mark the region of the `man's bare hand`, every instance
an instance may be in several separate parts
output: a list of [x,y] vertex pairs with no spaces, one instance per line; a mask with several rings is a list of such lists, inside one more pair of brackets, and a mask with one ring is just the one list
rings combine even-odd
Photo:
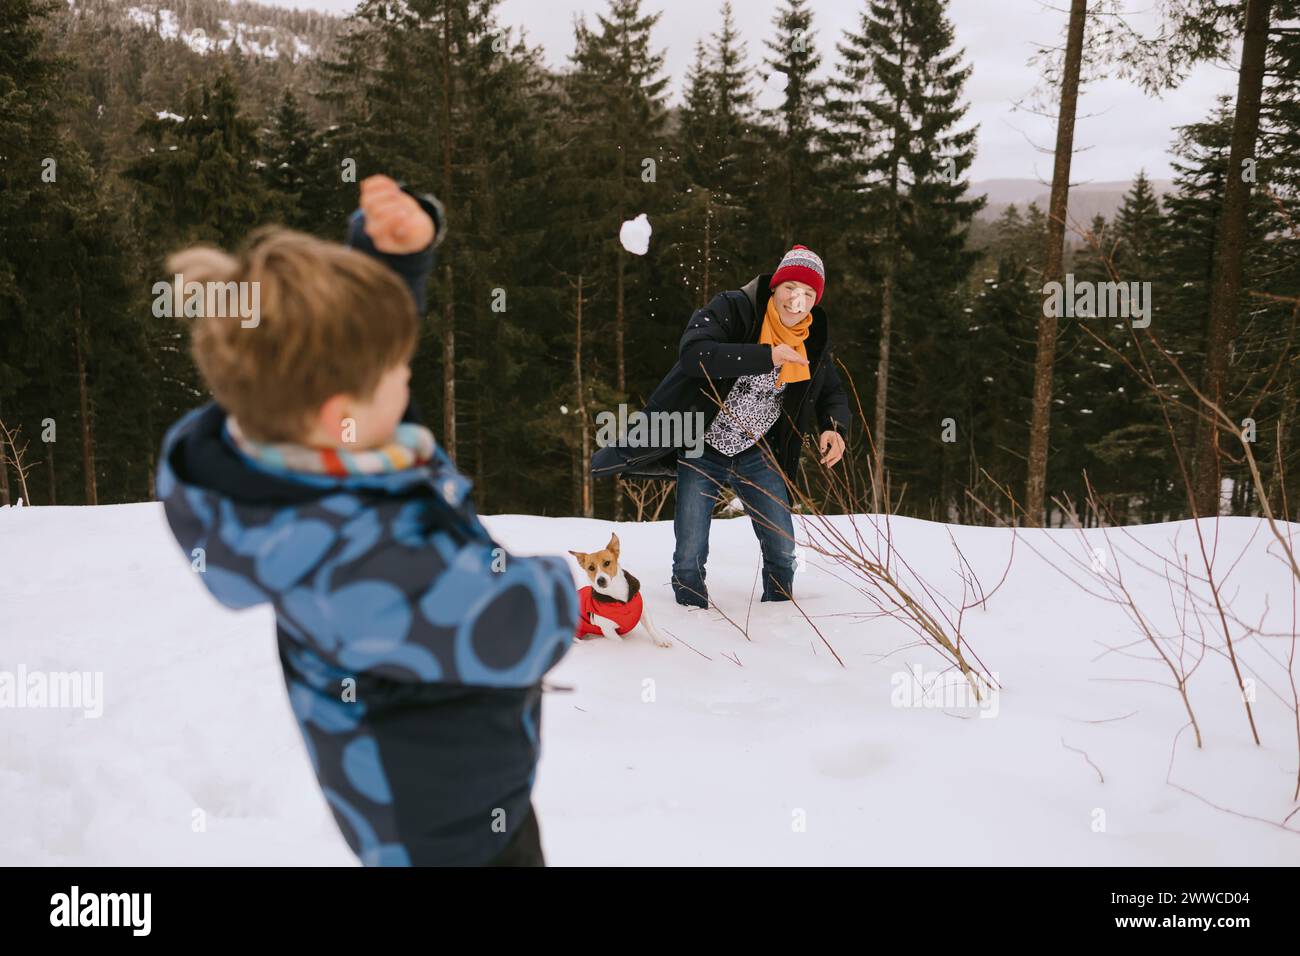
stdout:
[[778,366],[788,362],[805,366],[809,365],[808,360],[800,355],[793,347],[784,344],[771,345],[773,366]]
[[394,180],[386,176],[377,175],[368,177],[361,182],[360,206],[365,218],[365,231],[379,252],[392,255],[410,254],[425,249],[433,241],[435,233],[433,221],[414,198],[403,192]]
[[846,446],[843,438],[836,430],[826,430],[820,434],[820,451],[822,456],[820,462],[830,467],[835,465],[843,456]]

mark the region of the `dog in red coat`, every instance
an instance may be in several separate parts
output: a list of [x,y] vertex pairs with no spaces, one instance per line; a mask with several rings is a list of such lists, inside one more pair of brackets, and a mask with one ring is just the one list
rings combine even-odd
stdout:
[[619,542],[616,534],[612,534],[606,549],[591,553],[570,551],[589,578],[591,585],[580,589],[580,615],[577,635],[580,639],[590,635],[602,635],[609,639],[619,641],[639,624],[659,647],[669,647],[672,643],[661,636],[653,624],[644,603],[638,579],[619,566]]

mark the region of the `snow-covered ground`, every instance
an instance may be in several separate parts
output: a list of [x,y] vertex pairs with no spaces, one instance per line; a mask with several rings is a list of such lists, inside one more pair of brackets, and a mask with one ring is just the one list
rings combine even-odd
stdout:
[[[642,580],[659,626],[680,639],[672,649],[658,650],[643,636],[620,645],[599,640],[577,645],[547,679],[574,690],[547,693],[536,801],[550,864],[1298,864],[1300,835],[1274,826],[1291,811],[1298,750],[1286,666],[1290,637],[1252,638],[1239,647],[1246,675],[1257,680],[1255,714],[1264,746],[1254,746],[1230,666],[1213,650],[1189,685],[1206,746],[1197,751],[1189,730],[1179,737],[1171,784],[1165,780],[1185,710],[1147,646],[1108,652],[1137,638],[1124,614],[1068,582],[1027,545],[1067,562],[1048,538],[1079,555],[1106,541],[1092,531],[1086,547],[1069,531],[1031,532],[1018,543],[1008,580],[985,609],[967,612],[965,634],[1004,689],[983,707],[901,706],[910,667],[934,673],[943,663],[896,622],[852,616],[868,609],[842,572],[807,554],[794,593],[845,662],[840,666],[792,605],[751,602],[759,551],[747,519],[714,521],[709,569],[711,597],[750,637],[715,612],[678,608],[667,586],[672,546],[671,522],[632,524],[508,515],[485,519],[495,536],[515,554],[600,549],[616,526],[626,565]],[[227,612],[212,601],[179,555],[156,503],[94,508],[0,509],[0,671],[103,673],[102,716],[69,709],[0,709],[0,859],[9,864],[353,864],[311,773],[280,682],[270,611]],[[1229,518],[1220,524],[1220,559],[1237,615],[1265,631],[1291,633],[1293,597],[1288,575],[1257,521]],[[960,597],[949,529],[987,588],[1002,576],[1012,533],[894,519],[898,550],[939,589]],[[1194,553],[1189,523],[1143,527],[1114,539],[1138,558],[1142,546]],[[1140,605],[1171,620],[1176,613],[1165,579],[1122,565]]]

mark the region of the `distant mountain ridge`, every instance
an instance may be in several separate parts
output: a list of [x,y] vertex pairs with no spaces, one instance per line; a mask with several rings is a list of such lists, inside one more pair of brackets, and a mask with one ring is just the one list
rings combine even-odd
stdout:
[[318,54],[338,32],[343,22],[341,18],[326,13],[279,8],[249,2],[224,0],[68,0],[69,12],[75,16],[100,19],[152,32],[167,40],[176,40],[200,54],[236,49],[245,55],[268,60],[302,61]]
[[[1047,212],[1050,196],[1050,185],[1035,179],[1006,178],[977,181],[970,184],[967,195],[972,196],[986,195],[989,201],[977,218],[989,221],[997,220],[1010,205],[1014,204],[1023,212],[1031,202],[1036,202],[1041,211]],[[1071,187],[1069,195],[1068,218],[1084,226],[1100,213],[1110,222],[1123,204],[1124,196],[1132,189],[1132,182],[1114,181],[1104,182],[1080,183]],[[1150,179],[1152,189],[1159,198],[1174,188],[1171,180]]]

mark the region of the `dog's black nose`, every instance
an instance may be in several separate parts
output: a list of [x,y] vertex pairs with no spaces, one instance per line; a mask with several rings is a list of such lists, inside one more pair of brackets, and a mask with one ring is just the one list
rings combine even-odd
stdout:
[[605,577],[599,576],[597,580],[598,585],[602,587],[606,586],[607,581]]

